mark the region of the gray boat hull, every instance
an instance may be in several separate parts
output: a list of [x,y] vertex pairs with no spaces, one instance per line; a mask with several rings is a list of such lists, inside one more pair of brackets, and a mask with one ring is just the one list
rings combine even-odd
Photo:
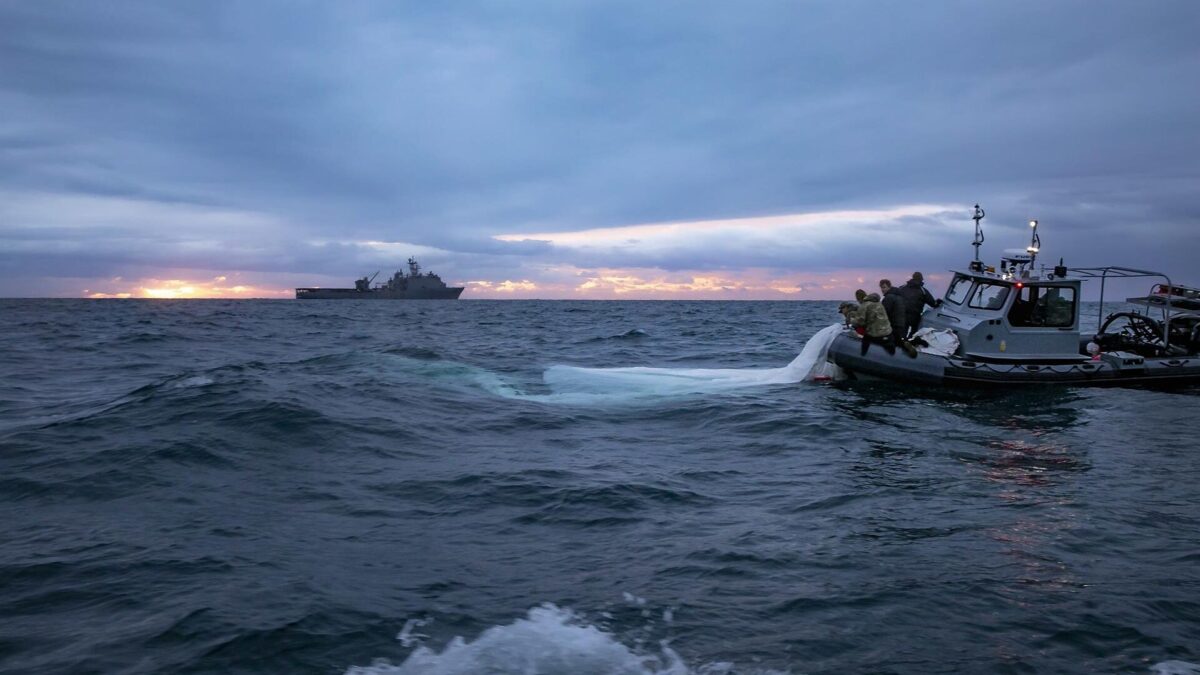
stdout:
[[879,379],[937,386],[982,387],[1005,387],[1044,384],[1060,384],[1080,386],[1121,385],[1183,385],[1200,383],[1200,356],[1148,358],[1120,352],[1104,354],[1100,360],[1094,361],[1082,357],[1078,360],[1050,359],[1043,361],[1020,359],[1007,361],[970,357],[948,356],[922,352],[914,359],[900,350],[891,355],[878,345],[872,344],[864,356],[861,352],[861,339],[848,333],[836,337],[828,349],[828,360],[841,368],[853,379]]

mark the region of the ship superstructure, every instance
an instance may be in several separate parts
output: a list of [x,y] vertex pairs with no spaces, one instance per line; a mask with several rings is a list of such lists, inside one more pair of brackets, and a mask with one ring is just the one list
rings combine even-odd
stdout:
[[329,288],[309,287],[296,289],[296,299],[457,299],[463,291],[464,287],[448,287],[438,275],[432,272],[421,273],[420,264],[411,256],[407,261],[408,273],[398,269],[387,281],[371,286],[378,273],[355,280],[355,288]]

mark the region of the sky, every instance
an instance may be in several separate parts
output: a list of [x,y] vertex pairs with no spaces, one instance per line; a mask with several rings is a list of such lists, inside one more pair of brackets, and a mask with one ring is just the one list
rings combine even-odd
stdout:
[[1200,3],[1190,0],[943,2],[826,1],[726,2],[524,0],[509,2],[80,2],[0,0],[0,297],[292,297],[294,286],[351,286],[354,278],[381,270],[386,277],[412,256],[473,298],[833,299],[921,269],[935,293],[972,257],[973,204],[986,209],[984,258],[1028,244],[1028,219],[1039,219],[1043,255],[1078,266],[1115,264],[1169,271],[1177,282],[1200,283],[1195,261],[1200,240]]

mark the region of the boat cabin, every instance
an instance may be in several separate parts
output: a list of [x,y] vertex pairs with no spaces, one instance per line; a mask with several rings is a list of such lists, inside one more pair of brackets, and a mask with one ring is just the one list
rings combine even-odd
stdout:
[[[958,356],[985,361],[1028,361],[1070,363],[1090,359],[1086,345],[1091,340],[1103,352],[1130,352],[1146,357],[1164,357],[1200,354],[1200,314],[1178,310],[1176,303],[1157,303],[1145,298],[1129,298],[1127,303],[1144,302],[1144,312],[1125,311],[1104,315],[1104,282],[1108,278],[1158,277],[1160,273],[1117,267],[1067,269],[1060,264],[1051,275],[1035,276],[1022,269],[1019,276],[1010,270],[997,274],[989,268],[956,272],[939,307],[925,313],[921,326],[954,331],[959,341]],[[1082,339],[1080,321],[1082,281],[1093,279],[1101,280],[1100,320],[1095,332]],[[1153,306],[1161,310],[1161,319],[1152,318],[1149,311]]]
[[1008,274],[998,274],[984,270],[955,273],[940,306],[925,315],[921,326],[952,330],[960,341],[959,355],[991,360],[1021,360],[1035,357],[1043,360],[1048,357],[1073,361],[1088,359],[1081,351],[1079,318],[1082,279],[1055,276],[1015,278]]

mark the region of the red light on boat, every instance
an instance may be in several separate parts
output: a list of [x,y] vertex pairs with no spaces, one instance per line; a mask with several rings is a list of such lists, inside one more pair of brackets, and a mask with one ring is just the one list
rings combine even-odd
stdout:
[[1015,285],[1017,289],[1019,289],[1023,288],[1023,283],[1019,282],[1018,281]]

